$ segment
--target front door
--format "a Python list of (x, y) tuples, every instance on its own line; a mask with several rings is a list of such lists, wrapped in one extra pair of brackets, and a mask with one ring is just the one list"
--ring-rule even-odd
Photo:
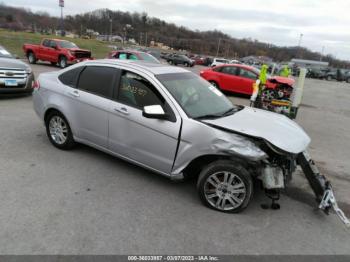
[[(165, 173), (170, 173), (172, 168), (176, 152), (181, 122), (181, 118), (176, 116), (164, 97), (156, 88), (152, 81), (143, 76), (134, 72), (122, 70), (118, 91), (115, 97), (115, 101), (111, 102), (110, 106), (109, 123), (109, 148), (114, 152), (155, 170)], [(171, 120), (150, 119), (143, 116), (142, 111), (143, 107), (149, 105), (161, 105), (166, 113), (172, 116)]]
[(247, 69), (243, 68), (239, 68), (239, 75), (238, 73), (239, 81), (239, 88), (240, 88), (239, 92), (242, 93), (246, 94), (251, 95), (253, 91), (253, 85), (256, 81), (258, 79), (258, 75), (251, 71)]

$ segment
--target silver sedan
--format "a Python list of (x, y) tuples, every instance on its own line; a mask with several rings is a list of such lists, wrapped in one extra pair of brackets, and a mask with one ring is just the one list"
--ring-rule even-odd
[(36, 82), (33, 97), (35, 111), (45, 124), (48, 137), (52, 144), (59, 149), (71, 149), (77, 142), (83, 143), (136, 164), (173, 179), (183, 179), (189, 177), (198, 177), (197, 186), (200, 198), (208, 207), (225, 212), (238, 212), (246, 208), (251, 199), (253, 191), (252, 179), (259, 178), (266, 189), (281, 189), (294, 171), (296, 156), (307, 148), (311, 140), (299, 125), (283, 116), (268, 112), (247, 107), (233, 105), (220, 91), (198, 76), (184, 69), (160, 64), (155, 64), (138, 61), (95, 60), (81, 63), (60, 71), (41, 74)]

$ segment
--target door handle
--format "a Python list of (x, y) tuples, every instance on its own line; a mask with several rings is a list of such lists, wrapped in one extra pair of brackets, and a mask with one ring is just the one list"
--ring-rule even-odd
[(127, 109), (128, 108), (122, 107), (120, 108), (114, 108), (114, 111), (121, 113), (125, 115), (128, 115), (129, 113)]
[(72, 91), (70, 91), (69, 94), (70, 95), (74, 97), (79, 97), (80, 96), (78, 91), (76, 90)]

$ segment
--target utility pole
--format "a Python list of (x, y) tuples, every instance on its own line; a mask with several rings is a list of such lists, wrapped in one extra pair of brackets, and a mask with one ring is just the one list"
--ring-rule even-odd
[(325, 46), (322, 46), (321, 56), (320, 57), (320, 61), (322, 61), (324, 53)]
[(111, 43), (112, 39), (112, 22), (113, 22), (112, 18), (109, 19), (110, 25), (109, 40)]
[(298, 57), (300, 54), (300, 59), (301, 57), (301, 45), (303, 34), (301, 33), (299, 38), (298, 47)]
[(147, 47), (147, 32), (145, 32), (145, 47)]
[(61, 13), (60, 26), (61, 36), (65, 36), (64, 27), (63, 13), (64, 1), (65, 0), (59, 0), (59, 6), (61, 9)]
[(218, 56), (220, 47), (221, 39), (222, 38), (219, 38), (217, 50), (216, 55), (217, 58)]

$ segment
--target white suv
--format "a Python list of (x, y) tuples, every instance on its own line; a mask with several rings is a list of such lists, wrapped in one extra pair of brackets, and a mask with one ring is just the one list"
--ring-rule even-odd
[(222, 58), (214, 58), (212, 63), (211, 66), (212, 67), (219, 66), (217, 65), (229, 64), (230, 62), (229, 60)]

